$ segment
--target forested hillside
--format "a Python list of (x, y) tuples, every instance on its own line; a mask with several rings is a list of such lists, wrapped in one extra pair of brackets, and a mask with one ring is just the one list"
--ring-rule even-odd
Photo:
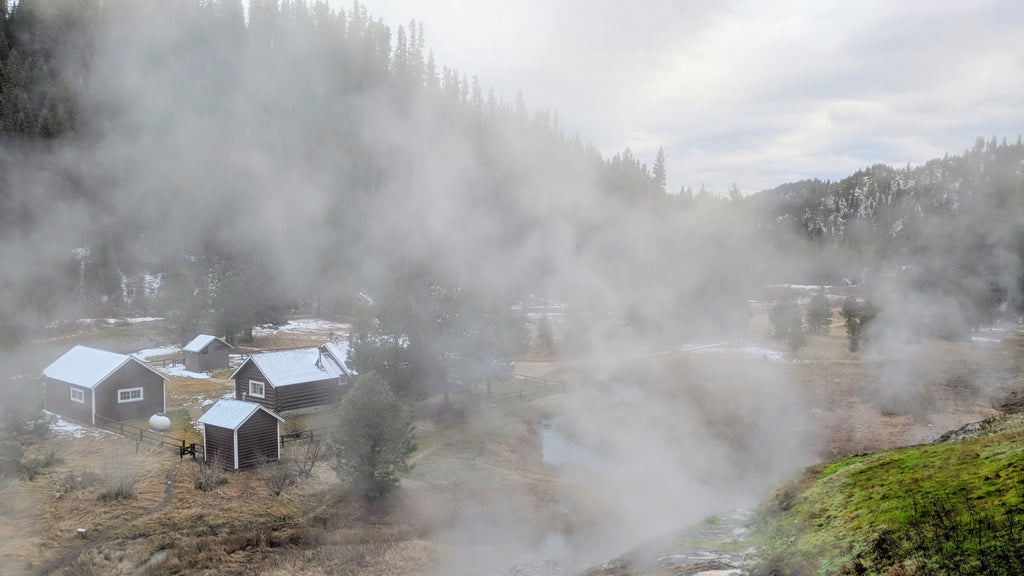
[[(54, 245), (44, 277), (21, 278), (18, 286), (32, 285), (30, 307), (59, 318), (63, 307), (102, 302), (125, 312), (174, 312), (176, 294), (234, 301), (226, 291), (256, 288), (248, 318), (230, 318), (229, 305), (216, 306), (241, 328), (280, 317), (280, 311), (307, 301), (334, 308), (356, 292), (349, 278), (370, 259), (384, 269), (415, 250), (448, 252), (467, 248), (454, 233), (483, 234), (487, 247), (501, 250), (537, 224), (532, 212), (553, 209), (552, 192), (577, 199), (567, 190), (607, 181), (653, 187), (653, 177), (630, 155), (605, 164), (593, 148), (559, 130), (556, 113), (528, 111), (521, 95), (510, 102), (465, 74), (434, 63), (422, 26), (413, 21), (394, 30), (356, 2), (350, 10), (330, 10), (324, 2), (253, 2), (248, 21), (239, 2), (120, 2), (28, 0), (4, 13), (0, 37), (3, 182), (0, 191), (3, 237)], [(417, 228), (434, 225), (452, 232), (437, 245), (412, 238)], [(86, 222), (42, 230), (62, 209), (87, 215)], [(463, 209), (431, 224), (431, 203)], [(536, 274), (543, 261), (516, 262), (521, 275)], [(416, 207), (398, 217), (393, 212), (412, 197)], [(369, 289), (381, 271), (376, 269), (359, 286)]]
[(813, 250), (824, 251), (832, 257), (830, 282), (853, 281), (867, 284), (877, 293), (890, 292), (890, 309), (903, 308), (905, 323), (930, 324), (912, 328), (933, 335), (961, 337), (966, 330), (991, 321), (1000, 310), (1021, 310), (1024, 305), (1024, 275), (1020, 265), (1024, 252), (1024, 144), (1019, 136), (1015, 143), (979, 138), (971, 149), (917, 166), (898, 168), (877, 164), (836, 182), (809, 180), (783, 185), (750, 198), (763, 232), (773, 237), (793, 232)]
[[(591, 347), (609, 314), (630, 327), (616, 338), (641, 341), (710, 327), (721, 332), (745, 324), (748, 289), (759, 282), (761, 266), (736, 211), (715, 198), (684, 202), (665, 193), (665, 157), (660, 151), (649, 166), (627, 148), (607, 159), (578, 135), (564, 133), (553, 110), (530, 111), (523, 96), (497, 95), (477, 78), (434, 61), (426, 32), (415, 19), (394, 28), (357, 1), (343, 11), (323, 3), (254, 1), (247, 16), (239, 1), (22, 0), (5, 13), (0, 158), (0, 257), (3, 261), (0, 333), (9, 348), (31, 340), (45, 327), (84, 318), (148, 315), (170, 318), (180, 344), (201, 330), (243, 340), (254, 326), (279, 323), (294, 312), (355, 320), (354, 342), (375, 343), (406, 336), (419, 358), (511, 358), (523, 345), (524, 318), (515, 305), (525, 301), (573, 302), (574, 315), (566, 322), (574, 350)], [(731, 257), (708, 259), (707, 246)]]
[[(132, 314), (161, 315), (176, 321), (179, 341), (200, 330), (242, 337), (256, 325), (279, 322), (291, 311), (358, 317), (370, 299), (393, 314), (393, 331), (440, 316), (466, 319), (466, 327), (507, 312), (517, 302), (539, 297), (573, 303), (578, 312), (615, 314), (629, 329), (622, 338), (650, 339), (744, 325), (749, 293), (765, 282), (875, 282), (899, 277), (892, 287), (924, 296), (925, 303), (909, 314), (920, 319), (936, 308), (955, 309), (956, 330), (986, 320), (1003, 304), (1021, 306), (1021, 259), (1021, 144), (981, 140), (969, 151), (918, 167), (871, 167), (838, 182), (803, 181), (747, 198), (665, 193), (665, 157), (660, 151), (649, 166), (628, 148), (606, 159), (580, 136), (562, 132), (556, 111), (530, 111), (522, 95), (498, 95), (476, 77), (434, 61), (426, 32), (415, 19), (393, 28), (357, 1), (348, 9), (331, 9), (324, 3), (255, 1), (248, 15), (238, 1), (23, 0), (5, 9), (0, 27), (0, 251), (5, 263), (0, 333), (13, 346), (35, 327), (73, 318)], [(576, 345), (587, 346), (597, 328), (581, 314), (569, 321)]]

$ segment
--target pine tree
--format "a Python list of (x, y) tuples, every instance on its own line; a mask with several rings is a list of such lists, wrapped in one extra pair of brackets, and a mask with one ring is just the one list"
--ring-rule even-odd
[(805, 315), (806, 323), (809, 332), (814, 333), (823, 333), (828, 334), (830, 330), (832, 312), (824, 289), (822, 289), (813, 296), (808, 304)]
[(667, 176), (666, 171), (666, 161), (663, 148), (659, 146), (654, 165), (652, 170), (653, 180), (656, 192), (660, 192), (663, 196), (666, 192), (666, 180)]
[(329, 447), (335, 457), (332, 467), (341, 479), (350, 480), (358, 493), (371, 501), (383, 496), (400, 481), (399, 475), (410, 470), (408, 458), (416, 449), (412, 419), (400, 402), (391, 392), (383, 378), (373, 372), (362, 374), (344, 397), (339, 408), (339, 420), (330, 437)]

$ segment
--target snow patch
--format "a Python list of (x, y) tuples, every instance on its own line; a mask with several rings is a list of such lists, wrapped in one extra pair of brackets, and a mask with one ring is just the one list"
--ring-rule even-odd
[(105, 435), (113, 435), (113, 433), (100, 429), (87, 427), (67, 421), (57, 414), (44, 410), (44, 412), (54, 418), (50, 428), (54, 433), (71, 435), (75, 438), (80, 438), (86, 436), (101, 437)]
[(196, 379), (208, 379), (210, 378), (209, 374), (198, 372), (193, 372), (185, 369), (184, 365), (178, 364), (159, 368), (160, 371), (169, 376), (186, 377)]
[(154, 348), (141, 350), (132, 355), (146, 362), (152, 358), (160, 356), (166, 356), (176, 354), (181, 350), (175, 346), (168, 346), (166, 347)]
[(302, 318), (288, 321), (286, 324), (278, 328), (266, 327), (258, 327), (253, 330), (254, 336), (265, 336), (275, 334), (325, 334), (333, 332), (337, 334), (342, 333), (347, 334), (351, 325), (332, 321), (314, 318)]
[(678, 349), (682, 351), (700, 354), (712, 353), (715, 354), (740, 354), (758, 357), (769, 361), (783, 363), (792, 363), (796, 361), (787, 360), (786, 356), (783, 352), (754, 345), (746, 345), (734, 346), (726, 344), (709, 345), (685, 346)]

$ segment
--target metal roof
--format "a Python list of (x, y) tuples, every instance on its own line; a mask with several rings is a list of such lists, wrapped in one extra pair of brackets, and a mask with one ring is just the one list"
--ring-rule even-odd
[(250, 356), (228, 379), (233, 379), (240, 370), (249, 362), (253, 362), (268, 381), (275, 387), (339, 378), (345, 373), (339, 364), (329, 355), (322, 354), (319, 347), (297, 349), (265, 352)]
[(134, 361), (152, 371), (149, 367), (134, 357), (84, 346), (77, 345), (44, 369), (43, 373), (46, 377), (89, 389), (93, 389), (127, 362)]
[(327, 351), (338, 363), (343, 371), (348, 375), (355, 375), (356, 371), (347, 366), (347, 362), (349, 347), (349, 341), (345, 340), (333, 340), (325, 343), (324, 347)]
[(259, 410), (263, 410), (281, 422), (285, 420), (269, 409), (257, 403), (225, 398), (221, 398), (212, 407), (197, 420), (198, 423), (229, 429), (236, 430)]
[(219, 340), (226, 345), (233, 348), (230, 344), (214, 336), (206, 334), (199, 334), (188, 343), (182, 350), (186, 352), (193, 352), (197, 353), (202, 351), (207, 346), (214, 341)]

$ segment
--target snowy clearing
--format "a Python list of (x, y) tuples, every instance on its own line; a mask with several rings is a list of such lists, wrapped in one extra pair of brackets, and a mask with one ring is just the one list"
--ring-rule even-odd
[(758, 357), (769, 361), (783, 363), (794, 363), (799, 361), (792, 360), (788, 360), (783, 352), (754, 345), (746, 345), (713, 344), (711, 345), (705, 345), (685, 346), (680, 348), (681, 351), (690, 352), (698, 354), (714, 353), (739, 354), (748, 355)]
[(174, 364), (174, 365), (158, 368), (159, 371), (169, 376), (186, 377), (196, 379), (209, 379), (211, 375), (201, 372), (193, 372), (188, 370), (181, 364)]
[(50, 427), (51, 430), (55, 433), (71, 435), (76, 438), (80, 438), (87, 435), (92, 436), (99, 437), (110, 434), (114, 434), (105, 430), (84, 426), (66, 421), (60, 416), (54, 413), (44, 410), (44, 413), (51, 415), (54, 419)]
[(169, 346), (164, 347), (145, 349), (141, 350), (133, 354), (133, 355), (141, 360), (146, 361), (159, 356), (165, 356), (177, 354), (180, 350), (177, 346)]
[(333, 332), (339, 335), (347, 334), (350, 327), (349, 324), (314, 318), (302, 318), (288, 321), (286, 324), (278, 328), (268, 328), (258, 327), (253, 330), (253, 336), (265, 336), (277, 334), (324, 334)]

